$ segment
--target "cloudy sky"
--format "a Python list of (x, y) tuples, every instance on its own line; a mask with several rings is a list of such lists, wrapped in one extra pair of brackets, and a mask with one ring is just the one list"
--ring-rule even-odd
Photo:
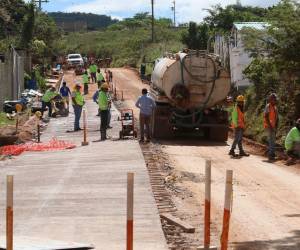
[[(151, 11), (151, 0), (49, 0), (49, 3), (43, 4), (43, 9), (47, 11), (80, 12), (88, 12), (109, 15), (116, 18), (120, 18), (130, 17), (139, 12)], [(177, 9), (176, 14), (178, 22), (183, 23), (181, 22), (195, 21), (199, 22), (206, 16), (206, 12), (203, 9), (209, 8), (211, 5), (220, 4), (224, 6), (229, 4), (236, 3), (236, 0), (176, 0), (176, 5)], [(155, 0), (155, 14), (159, 17), (165, 17), (172, 18), (172, 13), (171, 8), (173, 0)], [(279, 0), (240, 0), (243, 5), (261, 6), (264, 7), (273, 5), (279, 2)]]

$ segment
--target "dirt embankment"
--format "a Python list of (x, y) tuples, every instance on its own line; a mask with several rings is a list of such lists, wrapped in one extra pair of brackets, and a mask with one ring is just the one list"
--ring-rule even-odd
[[(196, 227), (196, 234), (188, 236), (190, 240), (190, 246), (201, 243), (203, 236), (202, 230), (204, 197), (205, 159), (212, 159), (212, 244), (219, 245), (222, 222), (225, 184), (225, 174), (227, 169), (232, 169), (234, 174), (234, 191), (230, 233), (230, 248), (235, 249), (255, 249), (259, 250), (268, 249), (300, 249), (300, 235), (299, 230), (300, 218), (299, 214), (300, 198), (299, 194), (300, 188), (300, 166), (287, 167), (280, 162), (275, 164), (267, 163), (265, 158), (258, 156), (262, 153), (262, 148), (251, 148), (251, 152), (259, 154), (239, 159), (231, 159), (228, 155), (230, 140), (226, 143), (217, 143), (193, 140), (173, 140), (171, 141), (157, 141), (151, 144), (151, 150), (156, 154), (164, 158), (168, 166), (167, 170), (161, 166), (165, 176), (174, 176), (172, 185), (177, 192), (169, 189), (177, 209), (177, 216)], [(134, 106), (135, 101), (140, 94), (140, 90), (145, 87), (138, 78), (135, 73), (127, 69), (113, 69), (118, 89), (124, 91), (125, 100), (124, 105), (132, 108), (138, 113)]]

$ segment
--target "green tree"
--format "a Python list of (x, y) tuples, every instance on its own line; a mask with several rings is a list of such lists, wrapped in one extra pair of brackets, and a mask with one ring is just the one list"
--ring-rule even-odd
[(189, 49), (202, 50), (206, 50), (208, 45), (208, 41), (210, 36), (209, 32), (210, 32), (208, 25), (204, 23), (198, 25), (194, 22), (190, 22), (189, 26), (188, 31), (182, 34), (182, 36), (181, 40)]
[(203, 19), (209, 26), (212, 29), (219, 32), (229, 32), (232, 27), (234, 22), (264, 21), (267, 14), (268, 10), (264, 8), (248, 6), (234, 5), (228, 5), (224, 8), (220, 5), (216, 5), (209, 9), (205, 9), (210, 14)]
[(21, 47), (26, 49), (29, 48), (29, 47), (34, 35), (35, 17), (35, 8), (34, 4), (31, 3), (27, 5), (28, 13), (26, 14), (23, 26), (21, 43)]

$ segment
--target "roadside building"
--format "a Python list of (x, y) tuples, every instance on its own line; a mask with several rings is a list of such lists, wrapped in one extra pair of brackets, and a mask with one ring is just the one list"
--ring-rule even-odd
[(219, 55), (223, 65), (228, 68), (230, 68), (232, 85), (238, 89), (245, 88), (251, 85), (251, 82), (244, 76), (243, 72), (246, 67), (251, 63), (252, 59), (249, 53), (245, 49), (243, 41), (243, 35), (242, 30), (249, 28), (257, 30), (264, 30), (268, 27), (268, 23), (262, 22), (242, 22), (238, 23), (234, 23), (229, 37), (218, 35), (215, 38), (215, 43), (214, 52)]

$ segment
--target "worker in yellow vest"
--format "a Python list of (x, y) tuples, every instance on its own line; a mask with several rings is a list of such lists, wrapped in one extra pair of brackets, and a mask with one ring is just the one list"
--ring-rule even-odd
[[(239, 95), (236, 99), (237, 103), (234, 107), (232, 113), (232, 120), (231, 118), (232, 124), (233, 129), (234, 127), (234, 140), (230, 151), (229, 154), (230, 155), (234, 157), (243, 156), (249, 156), (249, 154), (248, 154), (244, 151), (242, 143), (244, 130), (245, 128), (244, 105), (245, 99), (243, 95)], [(239, 155), (238, 155), (234, 152), (237, 145), (239, 149)]]
[(100, 128), (101, 138), (100, 140), (103, 141), (107, 139), (106, 131), (108, 127), (109, 111), (110, 102), (108, 94), (109, 86), (107, 83), (103, 83), (101, 86), (100, 93), (99, 91), (98, 103), (100, 112), (101, 124)]
[(274, 92), (268, 97), (268, 102), (265, 108), (264, 113), (264, 127), (268, 136), (268, 157), (269, 161), (274, 161), (276, 156), (275, 152), (276, 133), (277, 129), (279, 120), (278, 115), (278, 111), (276, 103), (277, 103), (277, 96)]
[(80, 125), (80, 119), (82, 111), (82, 108), (85, 103), (83, 95), (81, 93), (81, 88), (80, 84), (76, 84), (75, 87), (74, 91), (72, 93), (72, 102), (75, 116), (74, 125), (74, 132), (81, 130)]
[(92, 83), (96, 83), (96, 79), (97, 81), (96, 77), (97, 69), (97, 65), (94, 63), (96, 62), (92, 62), (90, 66), (89, 67), (90, 74), (92, 81)]
[(295, 127), (292, 128), (289, 132), (285, 140), (285, 144), (286, 152), (289, 158), (288, 159), (286, 163), (286, 165), (292, 165), (296, 163), (300, 158), (300, 117), (296, 122)]
[(55, 87), (50, 87), (45, 93), (42, 97), (42, 116), (43, 116), (45, 108), (48, 107), (48, 116), (51, 117), (52, 117), (52, 100), (59, 94), (56, 91)]

